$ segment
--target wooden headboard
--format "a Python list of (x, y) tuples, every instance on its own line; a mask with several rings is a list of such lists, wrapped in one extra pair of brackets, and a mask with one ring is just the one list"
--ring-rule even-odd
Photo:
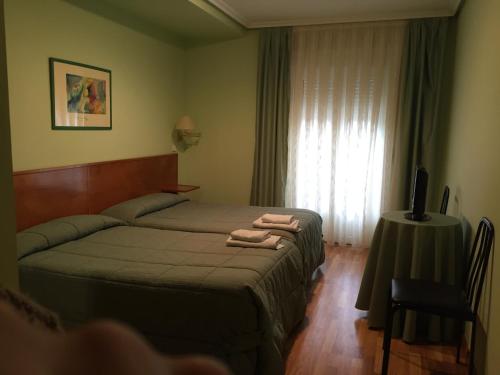
[(13, 177), (16, 200), (16, 208), (17, 230), (22, 230), (29, 227), (59, 217), (80, 214), (93, 214), (98, 213), (104, 209), (117, 203), (146, 194), (161, 191), (162, 186), (168, 184), (177, 184), (178, 162), (177, 153), (155, 156), (102, 162), (62, 167), (15, 172)]

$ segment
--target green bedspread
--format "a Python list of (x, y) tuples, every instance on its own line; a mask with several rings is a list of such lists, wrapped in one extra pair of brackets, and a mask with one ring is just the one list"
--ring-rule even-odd
[[(76, 324), (97, 318), (114, 318), (130, 324), (144, 334), (163, 351), (170, 353), (200, 352), (215, 355), (226, 361), (236, 374), (283, 374), (283, 351), (287, 336), (294, 326), (303, 319), (306, 305), (305, 285), (301, 273), (303, 266), (303, 256), (293, 241), (283, 240), (285, 247), (279, 250), (249, 249), (225, 247), (226, 234), (196, 233), (153, 229), (143, 227), (113, 226), (88, 235), (82, 233), (55, 246), (44, 248), (38, 245), (31, 252), (23, 251), (19, 259), (21, 289), (35, 299), (60, 314), (62, 319), (69, 324)], [(30, 242), (36, 234), (28, 233)]]
[(314, 270), (324, 262), (325, 257), (322, 236), (322, 220), (319, 214), (313, 211), (302, 209), (212, 204), (207, 204), (190, 201), (183, 197), (170, 194), (152, 194), (124, 202), (103, 211), (103, 214), (126, 221), (133, 225), (154, 228), (204, 233), (216, 233), (227, 234), (236, 229), (252, 229), (252, 222), (265, 213), (282, 214), (291, 214), (300, 220), (301, 231), (295, 234), (284, 231), (273, 231), (274, 233), (295, 241), (302, 255), (304, 267), (304, 278), (309, 280)]

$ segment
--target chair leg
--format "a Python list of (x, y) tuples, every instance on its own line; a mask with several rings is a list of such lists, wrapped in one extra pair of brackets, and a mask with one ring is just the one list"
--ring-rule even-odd
[(472, 324), (471, 340), (470, 351), (469, 368), (468, 375), (473, 375), (474, 373), (474, 360), (475, 352), (476, 332), (476, 319), (473, 319)]
[(392, 336), (393, 316), (397, 308), (396, 306), (392, 307), (392, 294), (390, 290), (389, 295), (389, 300), (386, 313), (386, 319), (384, 331), (383, 352), (383, 359), (381, 375), (387, 375), (388, 371), (390, 352), (391, 340)]
[(459, 321), (458, 334), (458, 341), (456, 349), (456, 363), (460, 363), (460, 356), (461, 348), (463, 341), (464, 326), (465, 322), (462, 320)]

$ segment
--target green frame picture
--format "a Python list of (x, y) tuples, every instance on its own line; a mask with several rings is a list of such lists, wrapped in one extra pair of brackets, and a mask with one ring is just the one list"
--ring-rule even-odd
[(111, 70), (66, 60), (49, 57), (52, 128), (54, 130), (112, 130), (111, 79)]

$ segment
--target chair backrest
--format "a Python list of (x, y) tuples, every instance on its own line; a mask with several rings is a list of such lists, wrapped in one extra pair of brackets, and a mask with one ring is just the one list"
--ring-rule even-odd
[(467, 301), (474, 314), (476, 314), (478, 309), (487, 268), (494, 237), (494, 229), (493, 225), (489, 219), (483, 217), (480, 221), (472, 246), (466, 271), (466, 283), (465, 288)]
[(449, 192), (450, 190), (448, 186), (446, 184), (444, 191), (441, 205), (440, 212), (441, 214), (446, 215), (449, 198)]

